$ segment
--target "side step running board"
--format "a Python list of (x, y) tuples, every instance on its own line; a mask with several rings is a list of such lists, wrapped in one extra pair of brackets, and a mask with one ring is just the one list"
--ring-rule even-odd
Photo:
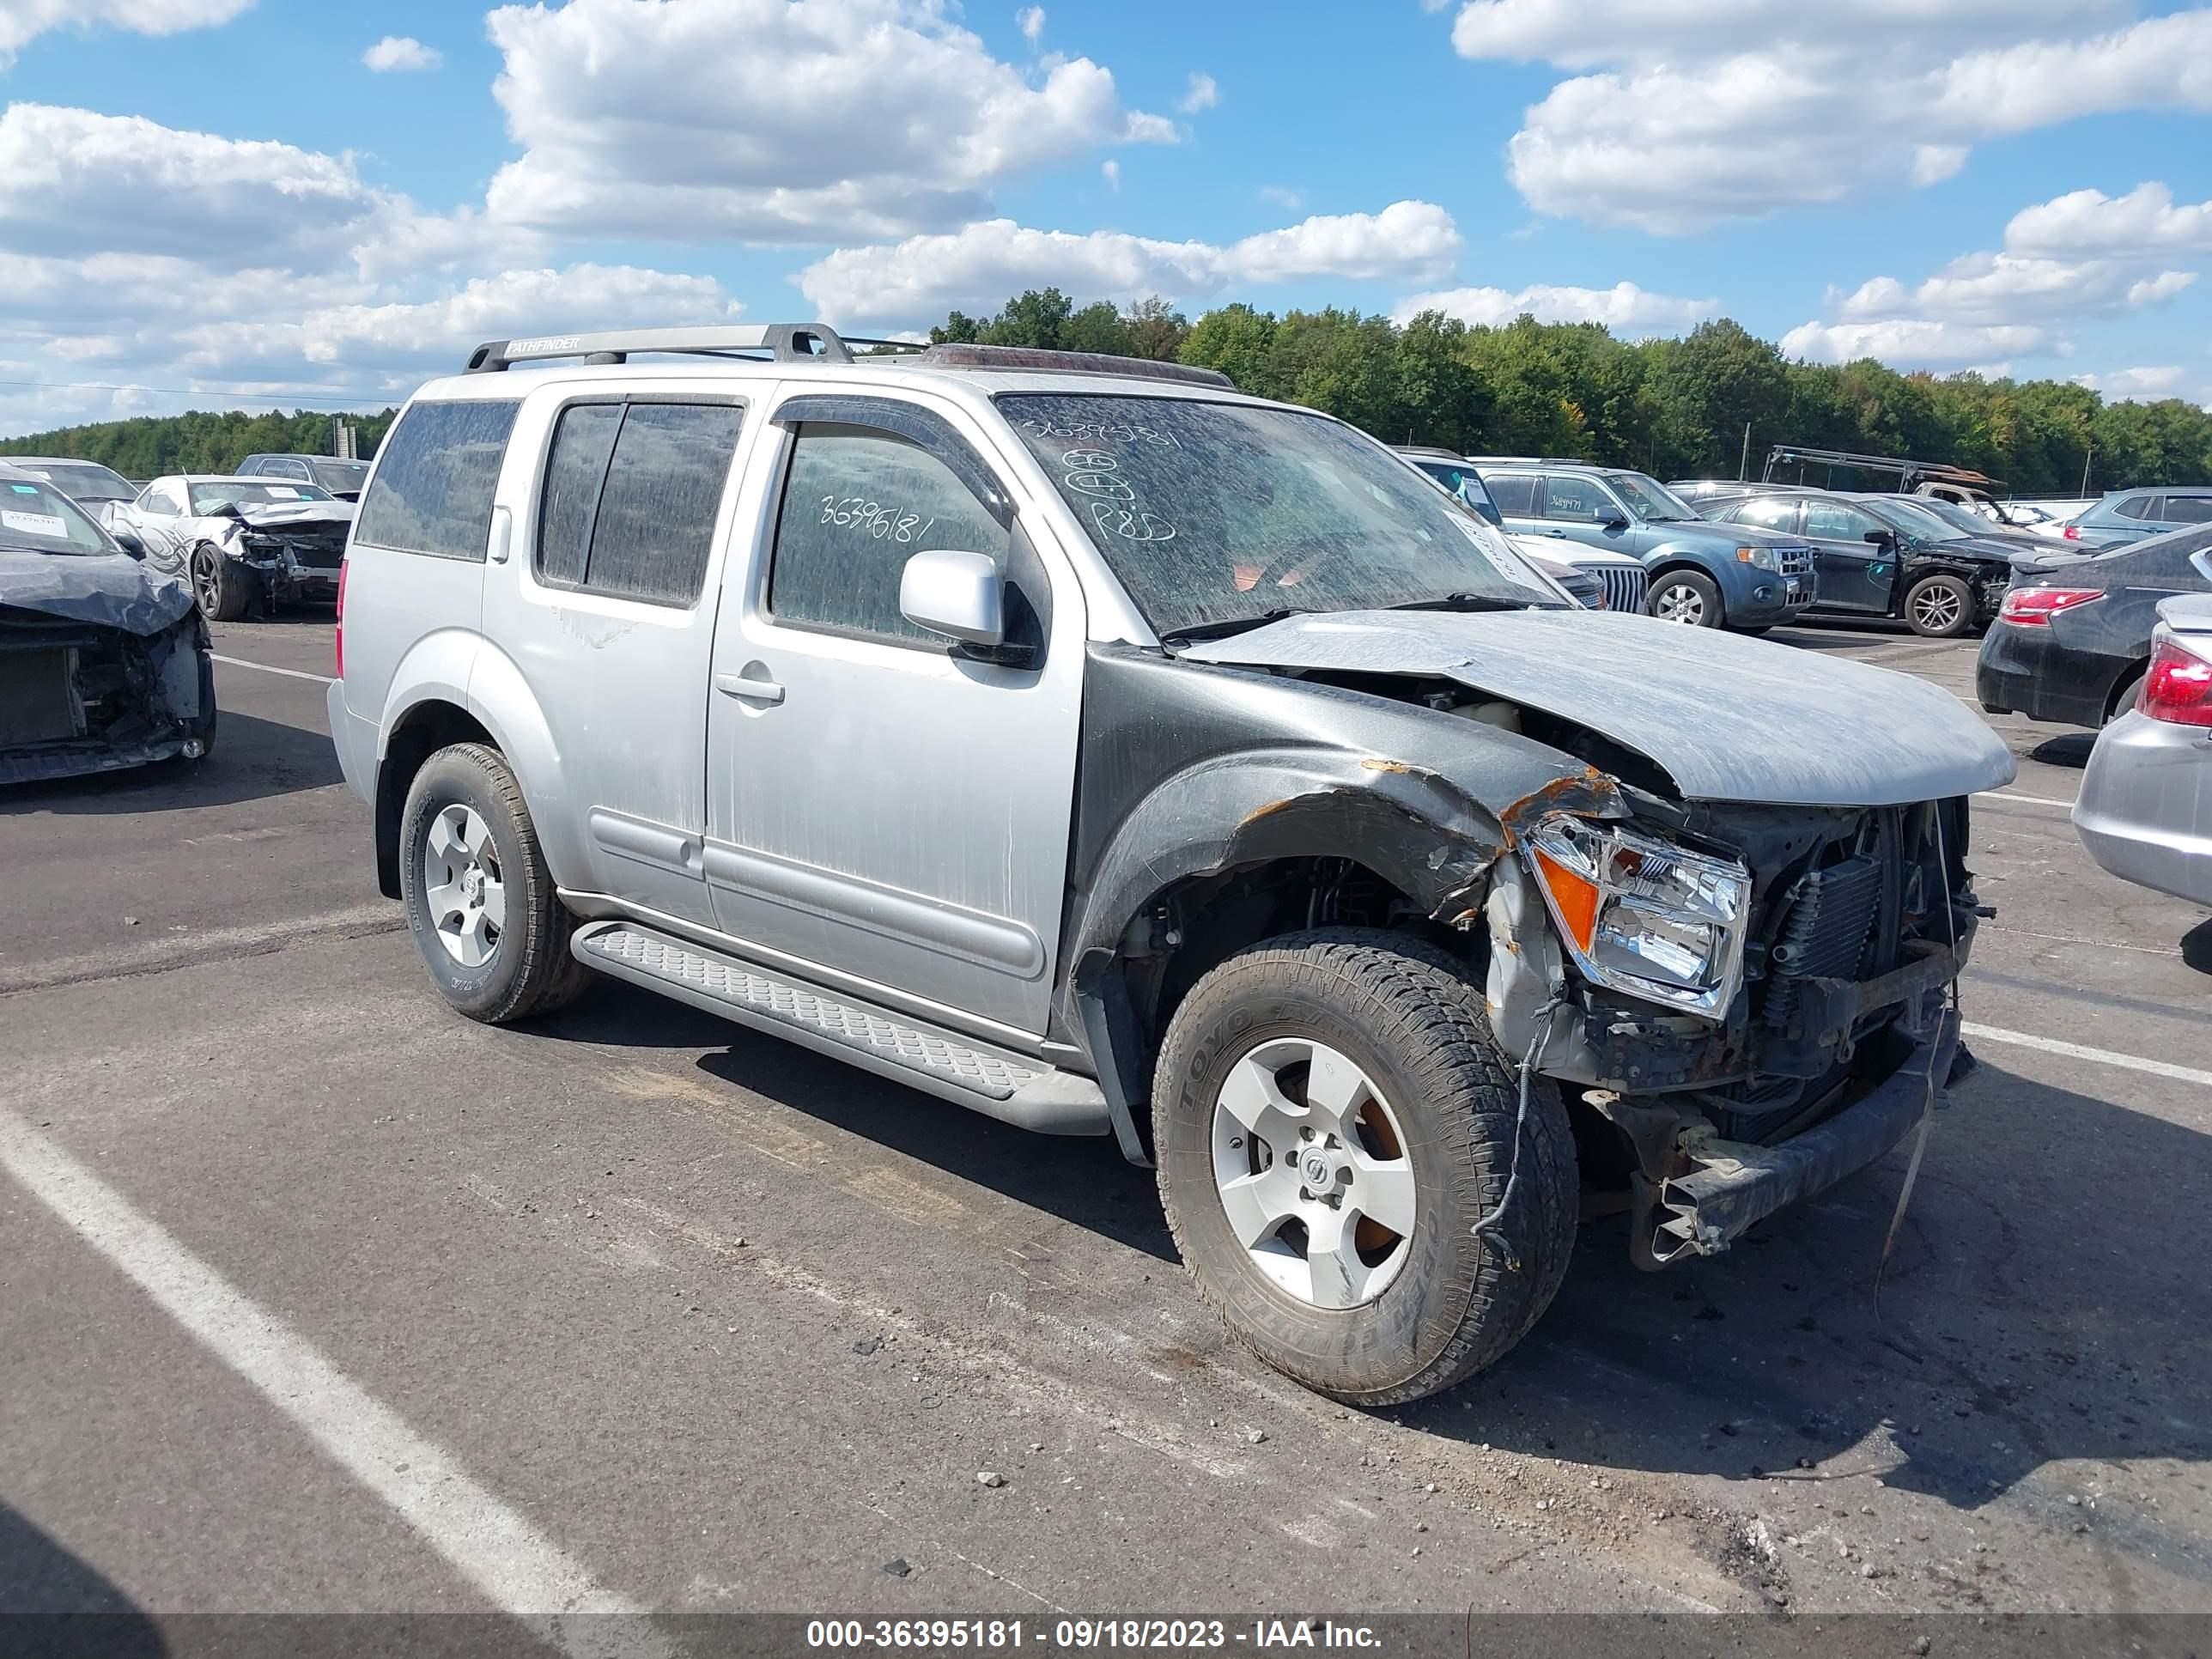
[(986, 1047), (856, 1000), (843, 1000), (802, 981), (633, 921), (611, 921), (587, 924), (573, 934), (572, 951), (583, 963), (1032, 1131), (1064, 1135), (1104, 1135), (1111, 1132), (1108, 1105), (1097, 1083), (1032, 1057)]

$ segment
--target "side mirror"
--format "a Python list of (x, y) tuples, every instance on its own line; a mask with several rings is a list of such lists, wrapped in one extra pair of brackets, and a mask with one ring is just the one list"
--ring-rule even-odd
[(1593, 510), (1591, 517), (1593, 522), (1607, 530), (1627, 528), (1631, 521), (1614, 507), (1601, 506)]
[(1894, 546), (1896, 539), (1894, 532), (1887, 530), (1878, 530), (1865, 532), (1863, 538), (1867, 543), (1884, 547)]
[(991, 558), (978, 553), (952, 550), (931, 550), (913, 555), (903, 567), (900, 591), (900, 612), (909, 622), (933, 633), (946, 635), (965, 645), (988, 649), (1000, 647), (1005, 640), (1005, 586), (1003, 575)]
[(143, 560), (146, 554), (145, 544), (137, 534), (129, 530), (112, 529), (109, 533), (122, 550), (132, 557)]

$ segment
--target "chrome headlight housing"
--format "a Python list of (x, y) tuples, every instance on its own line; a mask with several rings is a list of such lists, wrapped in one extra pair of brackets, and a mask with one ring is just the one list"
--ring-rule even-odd
[(1741, 981), (1744, 939), (1752, 887), (1749, 871), (1741, 863), (1692, 852), (1671, 842), (1620, 827), (1562, 814), (1549, 815), (1523, 844), (1561, 939), (1577, 967), (1595, 985), (1715, 1019), (1724, 1014)]
[(1769, 572), (1778, 572), (1780, 567), (1778, 550), (1771, 546), (1749, 547), (1739, 546), (1736, 550), (1738, 560)]

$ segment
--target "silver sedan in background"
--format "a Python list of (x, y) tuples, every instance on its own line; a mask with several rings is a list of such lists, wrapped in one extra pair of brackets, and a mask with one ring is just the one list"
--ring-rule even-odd
[[(2212, 595), (2180, 595), (2159, 605), (2160, 623), (2152, 636), (2150, 661), (2134, 708), (2102, 729), (2090, 759), (2072, 817), (2079, 836), (2099, 866), (2126, 880), (2200, 904), (2212, 905)], [(2197, 555), (2199, 562), (2212, 563), (2209, 552)]]

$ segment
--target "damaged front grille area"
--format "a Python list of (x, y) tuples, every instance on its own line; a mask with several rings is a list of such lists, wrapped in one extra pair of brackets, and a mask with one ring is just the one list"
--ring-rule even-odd
[(1882, 868), (1874, 858), (1861, 854), (1825, 869), (1808, 872), (1794, 887), (1778, 939), (1769, 949), (1770, 981), (1763, 1014), (1770, 1023), (1787, 1028), (1797, 1013), (1804, 981), (1816, 978), (1859, 978), (1866, 971), (1869, 947), (1878, 918), (1882, 892)]
[(197, 649), (198, 623), (191, 619), (152, 637), (0, 606), (0, 782), (27, 782), (141, 764), (183, 751), (209, 721)]
[(256, 529), (244, 538), (246, 551), (258, 561), (289, 561), (297, 569), (335, 572), (343, 561), (347, 537), (346, 528), (342, 526), (280, 532)]

